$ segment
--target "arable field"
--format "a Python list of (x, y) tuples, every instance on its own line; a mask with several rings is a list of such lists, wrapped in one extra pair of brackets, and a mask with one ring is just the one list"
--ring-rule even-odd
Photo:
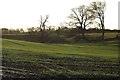
[(83, 78), (98, 79), (104, 78), (110, 80), (114, 79), (112, 78), (116, 78), (116, 79), (120, 77), (118, 73), (119, 68), (118, 59), (118, 41), (113, 41), (90, 43), (70, 44), (53, 44), (37, 43), (24, 41), (7, 39), (2, 39), (2, 43), (3, 67), (3, 78), (28, 78), (32, 79), (33, 78), (40, 79), (45, 78), (51, 80), (49, 79), (55, 78), (58, 80), (57, 78), (70, 78), (74, 80), (78, 80)]

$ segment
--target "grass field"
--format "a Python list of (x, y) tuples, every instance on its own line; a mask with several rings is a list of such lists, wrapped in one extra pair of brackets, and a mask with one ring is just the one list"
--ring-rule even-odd
[(48, 44), (29, 42), (17, 40), (3, 39), (2, 39), (3, 67), (3, 71), (4, 77), (24, 78), (61, 78), (59, 77), (68, 78), (86, 78), (84, 77), (92, 78), (111, 77), (115, 77), (115, 78), (119, 77), (118, 72), (119, 68), (118, 59), (118, 42), (116, 41), (112, 41), (95, 43), (91, 43), (71, 44)]

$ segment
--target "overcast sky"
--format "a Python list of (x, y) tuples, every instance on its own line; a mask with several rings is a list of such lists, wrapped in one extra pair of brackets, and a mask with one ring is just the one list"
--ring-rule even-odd
[[(77, 7), (82, 4), (86, 4), (87, 5), (91, 2), (96, 1), (94, 0), (0, 0), (0, 28), (23, 28), (34, 27), (38, 27), (39, 25), (40, 15), (46, 16), (44, 15), (48, 14), (50, 16), (48, 24), (50, 25), (59, 26), (60, 24), (61, 23), (67, 20), (69, 15), (71, 11), (71, 8)], [(118, 1), (120, 0), (105, 0), (106, 1), (105, 21), (105, 25), (107, 29), (118, 29)], [(100, 0), (100, 1), (104, 1), (104, 0)]]

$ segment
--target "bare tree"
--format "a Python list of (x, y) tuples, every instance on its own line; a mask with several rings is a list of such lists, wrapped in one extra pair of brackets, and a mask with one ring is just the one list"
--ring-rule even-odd
[(46, 27), (46, 23), (49, 17), (47, 14), (44, 20), (42, 16), (40, 16), (40, 31), (45, 31)]
[(39, 30), (40, 32), (40, 42), (46, 42), (47, 41), (48, 33), (46, 31), (46, 26), (47, 28), (46, 24), (48, 20), (49, 16), (47, 14), (45, 18), (42, 17), (44, 16), (40, 16), (40, 27), (37, 29), (41, 29)]
[(102, 39), (104, 39), (105, 28), (104, 21), (104, 14), (106, 5), (105, 2), (97, 1), (98, 2), (93, 2), (91, 3), (91, 7), (96, 14), (96, 19), (97, 17), (100, 21), (102, 32)]
[(85, 37), (85, 33), (86, 27), (90, 24), (93, 17), (92, 16), (91, 11), (88, 6), (82, 5), (81, 6), (77, 8), (73, 8), (72, 11), (72, 12), (69, 17), (69, 18), (73, 20), (70, 22), (70, 25), (72, 25), (76, 26), (81, 33), (82, 35), (83, 40)]

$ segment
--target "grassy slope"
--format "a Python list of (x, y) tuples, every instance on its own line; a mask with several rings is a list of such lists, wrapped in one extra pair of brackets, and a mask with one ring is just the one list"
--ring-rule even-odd
[(50, 55), (51, 55), (50, 53), (52, 53), (53, 56), (55, 52), (56, 55), (57, 53), (62, 54), (76, 54), (89, 55), (98, 56), (102, 56), (117, 57), (118, 55), (118, 51), (117, 44), (113, 42), (105, 43), (90, 43), (74, 44), (69, 45), (71, 44), (46, 44), (40, 43), (28, 42), (16, 40), (3, 39), (3, 48), (11, 49), (20, 50), (31, 51), (41, 53), (46, 53)]
[[(24, 70), (32, 71), (35, 74), (47, 74), (51, 75), (53, 74), (54, 76), (58, 74), (61, 74), (65, 76), (76, 75), (88, 75), (86, 76), (93, 75), (100, 75), (113, 76), (117, 76), (118, 74), (118, 64), (116, 60), (117, 60), (118, 53), (117, 42), (114, 41), (101, 43), (90, 43), (72, 44), (48, 44), (29, 42), (17, 40), (3, 39), (3, 62), (4, 66), (9, 67), (10, 67), (10, 71), (15, 69), (11, 69), (11, 67), (17, 69), (22, 69), (23, 72), (26, 73)], [(14, 73), (10, 72), (12, 73), (6, 72), (13, 75)], [(16, 72), (18, 73), (19, 72), (20, 74), (20, 71)], [(20, 76), (22, 74), (21, 72)]]

